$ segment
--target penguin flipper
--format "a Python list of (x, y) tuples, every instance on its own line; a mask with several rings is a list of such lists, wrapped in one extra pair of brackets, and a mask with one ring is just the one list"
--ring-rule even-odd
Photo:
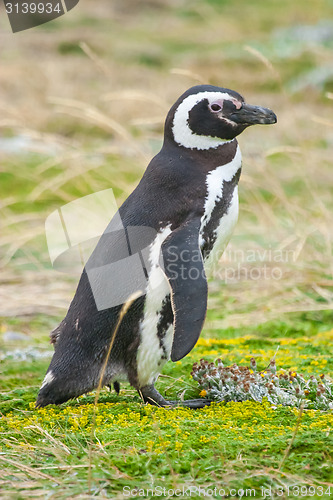
[(201, 223), (200, 217), (188, 221), (182, 226), (173, 231), (164, 242), (161, 249), (163, 258), (162, 268), (168, 280), (171, 290), (171, 301), (174, 318), (174, 335), (171, 354), (171, 361), (179, 361), (190, 352), (199, 338), (205, 319), (207, 308), (207, 299), (208, 289), (202, 256), (199, 244), (199, 231)]

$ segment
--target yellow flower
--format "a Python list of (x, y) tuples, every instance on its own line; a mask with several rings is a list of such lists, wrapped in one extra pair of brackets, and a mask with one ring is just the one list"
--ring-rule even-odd
[(202, 443), (207, 443), (211, 440), (210, 439), (203, 435), (201, 435), (199, 441)]
[(183, 445), (183, 444), (177, 441), (176, 441), (175, 445), (175, 449), (176, 451), (180, 451), (182, 449)]
[(147, 451), (152, 451), (154, 445), (154, 441), (148, 440), (146, 444), (147, 444)]
[(206, 390), (202, 390), (199, 395), (201, 397), (205, 397), (207, 395), (207, 391)]

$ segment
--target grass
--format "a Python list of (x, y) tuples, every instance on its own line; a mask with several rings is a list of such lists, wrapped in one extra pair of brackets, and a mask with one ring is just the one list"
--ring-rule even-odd
[[(261, 494), (261, 488), (272, 488), (275, 492), (296, 485), (327, 489), (332, 481), (331, 430), (333, 419), (331, 412), (304, 410), (299, 422), (299, 409), (279, 406), (274, 408), (267, 402), (261, 404), (249, 402), (241, 403), (213, 404), (210, 408), (194, 411), (185, 409), (169, 410), (154, 408), (143, 404), (134, 390), (125, 384), (119, 396), (103, 388), (96, 407), (94, 393), (83, 396), (60, 407), (52, 406), (38, 410), (34, 409), (35, 398), (49, 360), (34, 359), (23, 363), (7, 357), (3, 362), (2, 377), (3, 391), (0, 398), (2, 450), (0, 459), (4, 463), (1, 475), (6, 491), (26, 497), (35, 497), (36, 488), (56, 498), (86, 498), (89, 483), (92, 494), (107, 498), (126, 494), (124, 487), (132, 489), (162, 486), (172, 489), (193, 486), (209, 488), (216, 484), (225, 489), (254, 489), (257, 496)], [(331, 373), (333, 358), (332, 342), (333, 331), (328, 329), (331, 318), (325, 313), (287, 316), (283, 322), (275, 320), (256, 327), (241, 328), (228, 328), (213, 338), (204, 335), (190, 354), (180, 362), (167, 364), (158, 383), (158, 389), (168, 398), (199, 397), (199, 389), (190, 376), (192, 363), (203, 357), (211, 362), (219, 356), (226, 365), (235, 363), (248, 366), (252, 355), (257, 359), (258, 369), (266, 368), (279, 345), (276, 357), (277, 365), (292, 371), (296, 370), (308, 376)], [(46, 347), (37, 334), (46, 327), (41, 318), (36, 320), (33, 328), (36, 348)]]
[[(199, 390), (190, 376), (192, 364), (203, 357), (211, 361), (220, 356), (225, 364), (247, 365), (253, 355), (260, 370), (265, 368), (278, 347), (276, 366), (310, 375), (332, 374), (332, 345), (333, 311), (331, 210), (332, 81), (329, 76), (314, 85), (300, 86), (314, 70), (320, 71), (330, 63), (332, 38), (298, 40), (293, 30), (296, 24), (314, 25), (332, 17), (332, 5), (324, 0), (311, 2), (261, 1), (143, 2), (118, 3), (85, 1), (63, 18), (22, 34), (2, 34), (0, 170), (1, 228), (0, 257), (0, 351), (7, 354), (17, 348), (28, 353), (20, 362), (7, 355), (1, 360), (0, 429), (0, 498), (124, 498), (123, 486), (135, 488), (199, 486), (226, 490), (254, 488), (258, 497), (271, 488), (270, 498), (288, 494), (287, 486), (301, 485), (303, 498), (332, 495), (331, 414), (285, 407), (272, 408), (266, 403), (228, 403), (197, 411), (156, 409), (143, 405), (135, 391), (125, 384), (119, 397), (102, 389), (96, 408), (93, 393), (63, 405), (39, 410), (32, 408), (49, 360), (37, 354), (49, 351), (48, 332), (62, 319), (76, 286), (77, 276), (57, 273), (51, 268), (43, 225), (50, 212), (77, 198), (111, 187), (119, 205), (135, 187), (149, 160), (160, 148), (164, 117), (170, 105), (187, 87), (201, 82), (226, 86), (242, 93), (250, 103), (271, 107), (279, 115), (276, 127), (254, 127), (239, 137), (244, 165), (240, 186), (240, 220), (220, 266), (211, 272), (208, 319), (196, 348), (180, 363), (167, 363), (157, 388), (168, 397), (198, 397)], [(25, 333), (27, 341), (3, 341), (8, 330)], [(6, 19), (2, 16), (0, 25), (6, 33)]]

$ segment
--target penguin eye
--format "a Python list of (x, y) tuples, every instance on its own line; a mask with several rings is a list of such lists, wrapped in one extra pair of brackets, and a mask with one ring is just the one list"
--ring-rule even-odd
[(216, 102), (217, 103), (212, 103), (210, 106), (211, 111), (216, 112), (214, 113), (221, 111), (222, 109), (222, 108), (221, 104), (220, 104)]

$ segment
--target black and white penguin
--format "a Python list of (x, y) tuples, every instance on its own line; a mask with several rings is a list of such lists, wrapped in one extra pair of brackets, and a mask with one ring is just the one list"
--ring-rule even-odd
[[(153, 386), (167, 360), (177, 361), (187, 355), (195, 345), (203, 327), (207, 306), (207, 281), (204, 268), (219, 255), (228, 243), (238, 217), (238, 183), (241, 171), (241, 156), (236, 137), (250, 125), (276, 123), (277, 119), (273, 111), (259, 106), (247, 105), (240, 94), (228, 89), (207, 85), (198, 85), (187, 90), (171, 108), (166, 118), (164, 140), (161, 151), (152, 159), (138, 186), (120, 208), (102, 236), (83, 270), (76, 293), (65, 318), (50, 335), (55, 351), (37, 398), (36, 407), (62, 403), (94, 389), (99, 385), (101, 371), (122, 306), (132, 291), (142, 290), (126, 313), (118, 329), (101, 385), (113, 384), (119, 392), (119, 382), (127, 381), (137, 390), (145, 402), (161, 406), (179, 403), (167, 401)], [(192, 407), (201, 407), (208, 401), (191, 400), (180, 403)]]

